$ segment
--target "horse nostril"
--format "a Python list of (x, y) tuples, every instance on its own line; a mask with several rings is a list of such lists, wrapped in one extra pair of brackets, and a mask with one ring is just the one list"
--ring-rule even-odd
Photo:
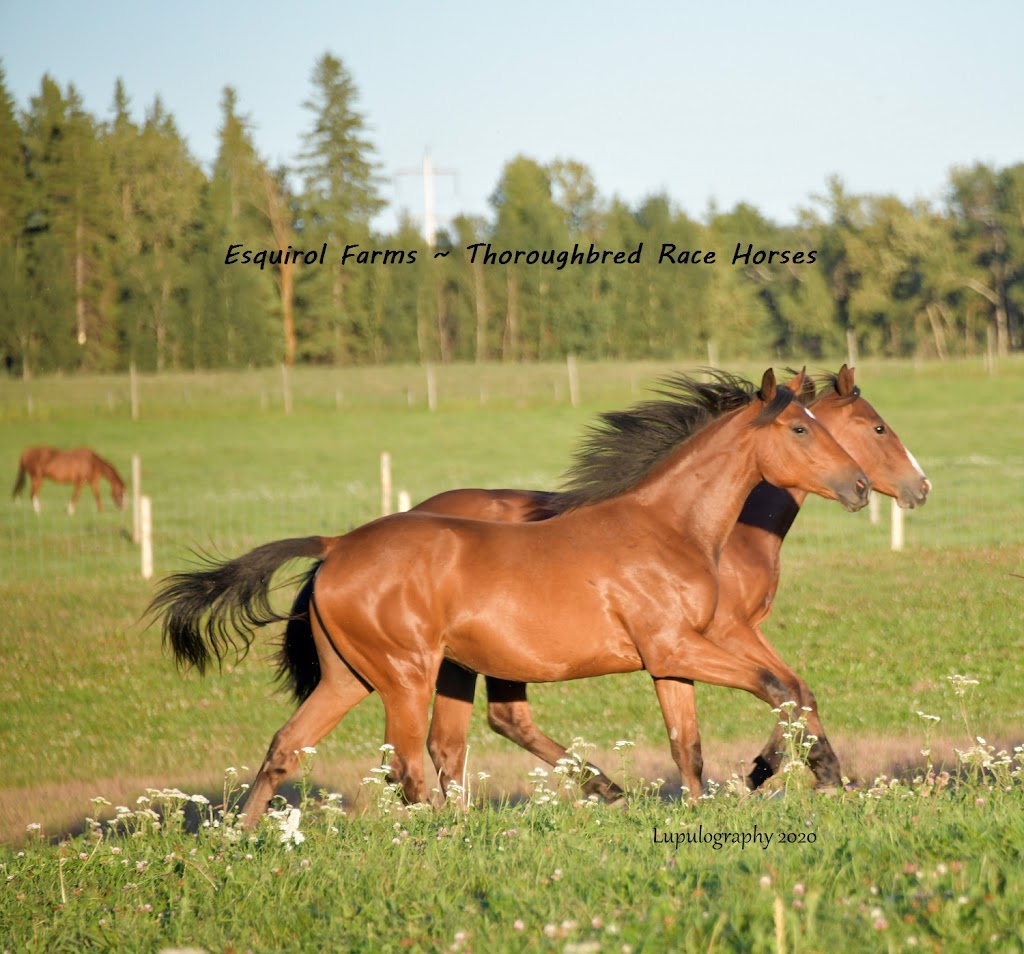
[(868, 484), (862, 479), (858, 479), (855, 484), (859, 497), (866, 497), (869, 490)]
[(927, 478), (922, 479), (922, 489), (925, 495), (931, 492), (932, 486), (932, 482)]

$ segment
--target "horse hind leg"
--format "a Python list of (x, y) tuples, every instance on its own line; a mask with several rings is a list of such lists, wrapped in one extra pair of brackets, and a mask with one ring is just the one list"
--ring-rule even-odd
[(385, 710), (385, 743), (391, 747), (389, 781), (400, 786), (404, 800), (410, 804), (431, 802), (425, 781), (423, 762), (423, 751), (426, 743), (431, 698), (436, 680), (437, 665), (425, 679), (414, 685), (396, 683), (394, 689), (382, 688), (381, 695)]
[(436, 686), (436, 692), (427, 742), (428, 751), (438, 775), (442, 793), (447, 796), (453, 783), (464, 790), (464, 780), (467, 751), (466, 740), (475, 697), (476, 674), (446, 659), (441, 663)]
[[(525, 684), (487, 677), (488, 711), (488, 721), (491, 729), (553, 766), (561, 760), (569, 757), (567, 749), (543, 733), (533, 721)], [(594, 764), (587, 762), (585, 767), (589, 774), (581, 786), (584, 793), (596, 795), (604, 801), (609, 803), (617, 801), (624, 796), (623, 790), (609, 778)]]
[(333, 669), (330, 677), (323, 679), (290, 719), (275, 735), (243, 807), (244, 825), (248, 828), (255, 826), (269, 805), (279, 787), (297, 768), (299, 754), (304, 748), (314, 746), (329, 733), (354, 706), (368, 696), (372, 690), (345, 666)]

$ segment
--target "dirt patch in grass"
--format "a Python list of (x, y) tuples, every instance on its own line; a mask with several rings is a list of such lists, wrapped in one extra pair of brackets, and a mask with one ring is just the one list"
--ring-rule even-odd
[[(47, 839), (84, 831), (86, 817), (101, 819), (112, 817), (115, 808), (95, 805), (91, 800), (100, 796), (113, 806), (123, 805), (133, 808), (147, 789), (178, 788), (188, 794), (204, 794), (214, 806), (223, 801), (222, 779), (212, 772), (207, 778), (158, 779), (129, 776), (0, 791), (0, 841), (18, 845), (28, 837), (27, 826), (38, 823)], [(867, 785), (880, 775), (909, 776), (923, 770), (922, 739), (896, 736), (837, 737), (832, 740), (844, 772), (854, 785)], [(529, 773), (541, 763), (533, 755), (507, 746), (476, 753), (471, 751), (466, 780), (472, 797), (521, 799), (531, 793)], [(680, 797), (680, 777), (666, 747), (640, 746), (619, 751), (595, 751), (589, 756), (612, 780), (630, 785), (664, 779), (661, 790), (666, 797)], [(355, 814), (365, 810), (374, 796), (372, 788), (361, 783), (372, 766), (349, 760), (337, 760), (314, 765), (312, 791), (341, 792), (346, 807)], [(751, 743), (717, 743), (705, 746), (705, 778), (723, 783), (733, 775), (746, 776), (755, 751)], [(955, 749), (968, 747), (965, 740), (932, 740), (932, 760), (937, 770), (956, 768)], [(1021, 741), (988, 740), (996, 749), (1010, 749)], [(289, 801), (297, 801), (295, 786), (282, 790)], [(554, 788), (557, 778), (553, 772), (547, 783)]]

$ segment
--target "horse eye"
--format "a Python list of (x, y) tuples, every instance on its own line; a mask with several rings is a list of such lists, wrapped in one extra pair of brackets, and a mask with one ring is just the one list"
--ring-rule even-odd
[(884, 425), (877, 425), (874, 429), (876, 433), (880, 435), (885, 433), (886, 429)]
[(792, 431), (796, 434), (801, 435), (806, 433), (806, 428), (801, 425), (797, 425), (792, 427)]

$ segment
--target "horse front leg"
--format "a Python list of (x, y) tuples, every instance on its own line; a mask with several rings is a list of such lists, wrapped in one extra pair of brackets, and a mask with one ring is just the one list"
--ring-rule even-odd
[(90, 484), (96, 504), (98, 512), (102, 512), (102, 506), (99, 480), (98, 478), (90, 482)]
[(67, 507), (67, 511), (70, 516), (73, 516), (75, 512), (77, 503), (81, 493), (83, 485), (83, 481), (77, 479), (74, 484), (72, 495)]
[[(528, 701), (526, 684), (486, 677), (488, 700), (488, 721), (491, 729), (553, 766), (560, 760), (568, 757), (567, 749), (543, 733), (534, 723)], [(624, 791), (595, 765), (587, 761), (588, 776), (581, 786), (584, 793), (596, 795), (606, 802), (615, 802), (624, 796)]]
[(682, 784), (691, 802), (696, 802), (702, 793), (703, 758), (696, 709), (695, 689), (692, 680), (672, 678), (655, 678), (654, 683), (669, 737), (671, 753), (680, 773)]
[[(788, 666), (757, 626), (751, 626), (744, 622), (717, 618), (706, 635), (717, 645), (752, 664), (769, 670), (786, 686), (790, 699), (801, 708), (796, 717), (803, 718), (808, 735), (813, 735), (815, 740), (808, 752), (808, 762), (819, 787), (832, 787), (842, 782), (838, 758), (827, 738), (818, 710), (816, 699), (805, 681)], [(747, 779), (752, 789), (758, 788), (780, 769), (783, 756), (786, 727), (777, 720), (770, 738), (756, 758)]]

